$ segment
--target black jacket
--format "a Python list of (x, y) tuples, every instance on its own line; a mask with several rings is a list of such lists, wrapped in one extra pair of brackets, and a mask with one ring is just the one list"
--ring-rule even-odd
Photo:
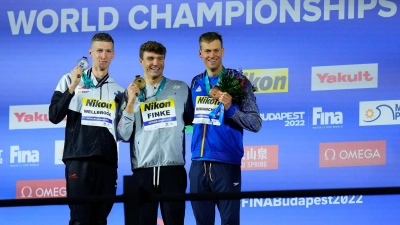
[(49, 120), (56, 124), (61, 122), (67, 115), (65, 135), (65, 141), (63, 155), (63, 161), (71, 159), (95, 158), (108, 164), (117, 166), (118, 156), (115, 135), (116, 128), (115, 125), (115, 115), (112, 120), (113, 127), (106, 127), (83, 125), (81, 124), (82, 118), (82, 109), (84, 98), (89, 101), (96, 102), (104, 102), (114, 104), (115, 107), (101, 108), (99, 103), (99, 111), (94, 112), (108, 111), (116, 113), (117, 108), (115, 95), (123, 91), (122, 87), (115, 83), (111, 77), (106, 78), (106, 82), (99, 81), (99, 84), (93, 75), (91, 78), (94, 85), (101, 84), (97, 88), (91, 89), (85, 89), (83, 81), (78, 85), (73, 94), (69, 93), (68, 88), (71, 82), (70, 74), (65, 74), (58, 84), (52, 97), (49, 109)]

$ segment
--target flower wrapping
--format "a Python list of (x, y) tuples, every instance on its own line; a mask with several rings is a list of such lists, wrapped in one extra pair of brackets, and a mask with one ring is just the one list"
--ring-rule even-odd
[[(219, 81), (210, 91), (210, 96), (214, 99), (218, 100), (222, 92), (227, 92), (232, 97), (232, 101), (238, 103), (247, 97), (247, 94), (245, 90), (246, 85), (248, 80), (245, 78), (241, 70), (226, 69), (224, 73), (219, 76), (221, 76)], [(219, 123), (222, 124), (224, 115), (224, 108), (222, 103), (220, 103), (217, 108), (214, 109), (209, 115), (210, 120), (214, 118), (217, 115), (219, 115)]]
[(210, 96), (215, 99), (218, 99), (221, 93), (221, 92), (225, 92), (230, 93), (228, 94), (232, 96), (232, 100), (237, 103), (246, 98), (247, 98), (247, 94), (245, 90), (246, 84), (247, 86), (248, 81), (243, 74), (242, 70), (241, 69), (237, 70), (230, 69), (226, 69), (226, 70), (225, 74), (222, 74), (221, 77), (220, 81), (210, 90)]

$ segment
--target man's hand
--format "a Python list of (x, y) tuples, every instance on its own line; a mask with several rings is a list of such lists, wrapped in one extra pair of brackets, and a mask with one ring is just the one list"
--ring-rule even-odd
[(211, 98), (216, 99), (214, 100), (218, 100), (220, 97), (222, 93), (218, 87), (213, 87), (212, 89), (211, 87), (210, 94)]
[(69, 92), (72, 94), (73, 94), (77, 86), (81, 80), (82, 75), (83, 71), (83, 70), (80, 66), (76, 66), (73, 70), (72, 69), (70, 73), (71, 75), (71, 84), (69, 88)]
[(130, 82), (132, 83), (128, 86), (127, 90), (128, 92), (128, 102), (134, 103), (136, 99), (136, 97), (140, 94), (140, 90), (138, 86), (133, 82)]
[(126, 109), (125, 109), (127, 113), (132, 114), (134, 110), (134, 103), (137, 97), (140, 93), (140, 90), (138, 86), (133, 82), (131, 82), (127, 89), (128, 95), (128, 99)]
[(224, 104), (224, 109), (227, 110), (231, 107), (232, 103), (232, 96), (228, 94), (230, 93), (224, 92), (222, 92), (218, 100), (220, 100), (218, 101)]

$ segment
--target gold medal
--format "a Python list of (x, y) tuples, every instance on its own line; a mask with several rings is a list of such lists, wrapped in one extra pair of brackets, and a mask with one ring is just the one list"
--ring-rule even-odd
[(139, 76), (141, 75), (136, 75), (135, 80), (134, 78), (134, 83), (140, 88), (138, 89), (142, 89), (141, 90), (145, 88), (146, 84), (145, 80), (141, 77)]

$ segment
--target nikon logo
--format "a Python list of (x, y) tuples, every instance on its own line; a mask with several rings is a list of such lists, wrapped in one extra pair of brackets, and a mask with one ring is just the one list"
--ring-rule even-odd
[(280, 68), (276, 69), (261, 69), (247, 70), (243, 70), (243, 75), (247, 77), (253, 86), (257, 89), (257, 93), (269, 93), (288, 92), (288, 68)]
[(219, 103), (219, 101), (208, 97), (198, 97), (197, 100), (197, 102), (195, 103), (200, 104), (207, 104), (218, 105)]
[(114, 103), (112, 102), (101, 101), (97, 99), (90, 99), (84, 98), (83, 101), (83, 105), (91, 107), (103, 108), (107, 108), (112, 110), (116, 107), (114, 107)]
[(171, 107), (171, 103), (169, 102), (150, 102), (152, 103), (145, 104), (144, 109), (144, 111), (153, 110), (162, 109), (167, 107)]

